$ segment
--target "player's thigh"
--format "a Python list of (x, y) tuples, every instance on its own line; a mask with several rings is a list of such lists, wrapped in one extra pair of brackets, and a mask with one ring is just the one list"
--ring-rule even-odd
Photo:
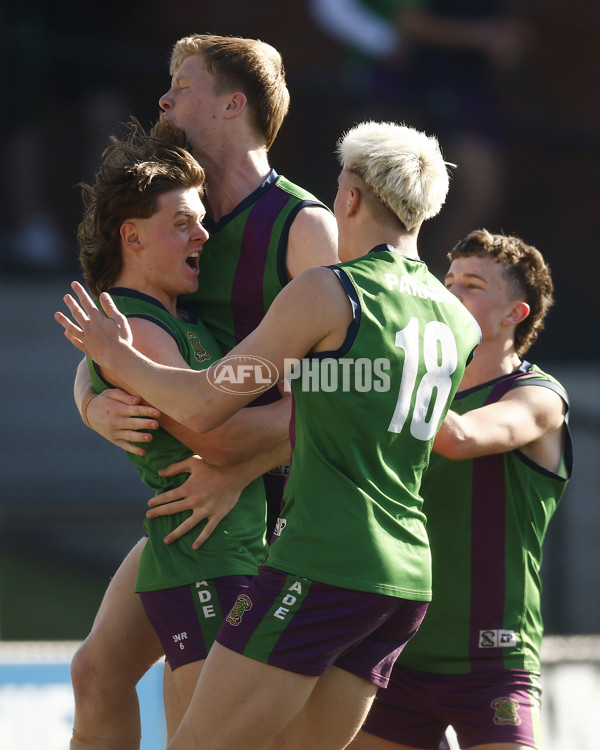
[(242, 747), (246, 750), (263, 750), (267, 743), (301, 710), (318, 678), (298, 674), (260, 662), (233, 651), (215, 642), (207, 658), (191, 703), (171, 746), (175, 750), (188, 750), (196, 743), (211, 750), (230, 750), (235, 747)]
[(303, 707), (319, 678), (296, 673), (261, 662), (235, 652), (215, 642), (204, 665), (195, 698), (201, 693), (212, 702), (215, 710), (219, 710), (216, 704), (223, 702), (222, 692), (216, 687), (225, 685), (232, 705), (237, 706), (239, 713), (252, 717), (261, 716), (265, 721), (271, 715), (274, 724), (280, 722), (282, 727), (294, 717)]
[(105, 659), (123, 671), (131, 669), (141, 676), (163, 653), (162, 646), (147, 618), (139, 597), (134, 588), (140, 556), (147, 540), (143, 538), (131, 550), (121, 564), (110, 582), (98, 611), (91, 631), (85, 642), (85, 648), (99, 659)]
[(378, 686), (345, 670), (334, 666), (319, 680), (305, 707), (306, 712), (324, 725), (329, 721), (343, 727), (348, 727), (351, 733), (347, 740), (357, 733), (370, 709), (378, 690)]
[(370, 708), (377, 691), (377, 686), (366, 680), (336, 667), (332, 667), (319, 680), (303, 708), (264, 750), (304, 750), (308, 748), (315, 750), (324, 750), (335, 747), (346, 747), (359, 730)]
[(163, 688), (167, 730), (169, 740), (172, 738), (184, 715), (189, 705), (205, 660), (201, 660), (187, 664), (172, 670), (168, 663), (165, 663)]

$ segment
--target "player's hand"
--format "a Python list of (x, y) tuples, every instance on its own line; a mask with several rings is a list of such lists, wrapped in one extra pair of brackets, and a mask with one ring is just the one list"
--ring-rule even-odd
[(161, 412), (153, 407), (143, 404), (141, 397), (132, 395), (121, 389), (114, 388), (106, 390), (92, 398), (89, 402), (86, 409), (86, 417), (89, 425), (93, 430), (118, 447), (126, 451), (139, 456), (145, 455), (145, 450), (137, 443), (148, 443), (153, 439), (153, 435), (145, 430), (158, 430)]
[(151, 509), (145, 514), (150, 519), (191, 509), (191, 515), (173, 531), (165, 537), (164, 542), (169, 544), (175, 541), (204, 520), (206, 524), (192, 545), (192, 549), (198, 549), (210, 536), (218, 524), (236, 504), (245, 485), (238, 478), (234, 466), (219, 467), (208, 463), (196, 455), (174, 464), (158, 472), (162, 477), (169, 477), (188, 472), (190, 477), (181, 486), (151, 498), (148, 504)]
[(106, 316), (98, 309), (82, 285), (74, 280), (71, 285), (79, 300), (79, 304), (70, 294), (65, 295), (64, 300), (72, 315), (75, 323), (61, 312), (55, 312), (55, 319), (65, 330), (65, 335), (72, 344), (83, 352), (99, 365), (111, 369), (111, 355), (120, 346), (131, 346), (133, 339), (132, 333), (127, 320), (117, 309), (108, 293), (100, 294), (100, 300)]

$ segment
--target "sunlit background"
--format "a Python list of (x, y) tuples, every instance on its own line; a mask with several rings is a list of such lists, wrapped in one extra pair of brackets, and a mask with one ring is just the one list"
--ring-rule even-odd
[[(334, 153), (336, 138), (356, 122), (372, 118), (403, 122), (438, 135), (446, 160), (456, 163), (447, 206), (421, 232), (420, 255), (438, 275), (446, 269), (445, 253), (469, 230), (483, 225), (492, 231), (519, 235), (540, 249), (552, 266), (557, 302), (529, 358), (561, 380), (569, 392), (575, 449), (575, 475), (552, 523), (544, 550), (544, 609), (547, 633), (557, 636), (600, 634), (600, 458), (600, 360), (596, 325), (600, 270), (598, 230), (600, 155), (600, 4), (593, 0), (509, 0), (499, 4), (527, 30), (518, 52), (490, 64), (472, 59), (468, 72), (408, 41), (401, 29), (387, 27), (389, 50), (382, 41), (367, 45), (367, 25), (356, 38), (347, 7), (376, 4), (330, 0), (285, 2), (269, 0), (79, 2), (32, 0), (0, 9), (1, 156), (0, 249), (0, 387), (3, 421), (0, 444), (0, 641), (78, 641), (87, 634), (109, 577), (141, 532), (141, 521), (149, 495), (125, 455), (82, 426), (72, 399), (72, 382), (79, 357), (52, 318), (72, 278), (79, 278), (75, 233), (81, 210), (78, 182), (92, 179), (109, 135), (132, 113), (149, 126), (158, 115), (158, 97), (169, 87), (168, 61), (171, 44), (188, 33), (205, 32), (262, 38), (282, 51), (293, 105), (271, 152), (271, 165), (332, 206), (338, 170)], [(481, 96), (464, 104), (472, 75), (479, 78)], [(341, 22), (335, 6), (347, 6)]]

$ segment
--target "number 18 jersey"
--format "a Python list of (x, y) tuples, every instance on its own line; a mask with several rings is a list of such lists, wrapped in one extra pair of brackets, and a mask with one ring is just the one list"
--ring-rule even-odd
[(282, 513), (267, 562), (269, 566), (330, 585), (421, 601), (431, 600), (431, 562), (420, 493), (421, 476), (428, 463), (432, 443), (461, 380), (467, 362), (480, 337), (479, 326), (463, 305), (429, 272), (425, 264), (395, 252), (391, 246), (379, 245), (365, 257), (332, 267), (352, 303), (353, 319), (341, 349), (307, 356), (291, 376), (294, 403), (291, 426), (292, 459)]

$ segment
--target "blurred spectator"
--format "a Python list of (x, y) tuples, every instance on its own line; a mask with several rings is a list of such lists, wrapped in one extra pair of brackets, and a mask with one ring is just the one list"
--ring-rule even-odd
[(357, 117), (402, 121), (438, 136), (447, 160), (457, 164), (448, 201), (449, 209), (426, 229), (422, 241), (434, 269), (442, 264), (444, 251), (473, 226), (495, 226), (501, 213), (504, 184), (503, 164), (506, 139), (502, 104), (497, 94), (497, 75), (520, 65), (532, 43), (532, 35), (524, 22), (509, 14), (503, 0), (491, 0), (484, 4), (477, 0), (309, 0), (314, 20), (347, 48), (344, 79), (348, 95), (357, 110)]
[(119, 46), (115, 20), (127, 28), (128, 13), (113, 2), (84, 4), (63, 0), (48, 4), (40, 0), (6, 7), (0, 15), (0, 39), (2, 43), (2, 82), (6, 105), (1, 131), (3, 148), (2, 154), (3, 184), (9, 187), (2, 202), (0, 229), (2, 240), (0, 267), (6, 270), (25, 270), (42, 273), (76, 263), (74, 229), (77, 223), (76, 208), (79, 204), (78, 182), (93, 175), (108, 133), (114, 132), (118, 122), (126, 120), (130, 110), (130, 77), (142, 70), (165, 72), (164, 56), (155, 59), (150, 49)]
[(370, 9), (369, 4), (360, 0), (309, 0), (312, 14), (316, 22), (326, 31), (338, 41), (356, 48), (365, 54), (375, 59), (393, 55), (399, 49), (401, 42), (401, 36), (399, 31), (393, 24)]

